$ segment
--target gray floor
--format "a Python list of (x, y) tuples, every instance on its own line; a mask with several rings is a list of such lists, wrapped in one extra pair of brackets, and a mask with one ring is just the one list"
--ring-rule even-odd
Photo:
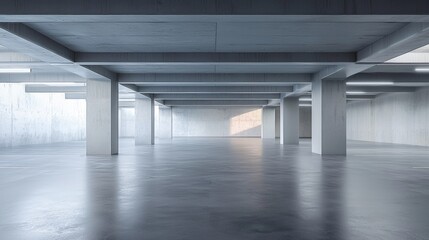
[(299, 147), (281, 145), (276, 141), (262, 141), (258, 139), (178, 139), (162, 142), (157, 145), (134, 147), (131, 139), (121, 141), (121, 155), (111, 157), (86, 157), (84, 142), (44, 145), (0, 150), (0, 239), (200, 239), (331, 239), (387, 239), (391, 240), (420, 239), (429, 239), (429, 148), (398, 145), (350, 142), (348, 157), (321, 157), (310, 152), (310, 142), (304, 140)]

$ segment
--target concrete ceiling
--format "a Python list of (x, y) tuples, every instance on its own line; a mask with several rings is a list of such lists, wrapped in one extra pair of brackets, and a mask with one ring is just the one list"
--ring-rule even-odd
[[(429, 52), (429, 16), (429, 2), (418, 0), (392, 3), (386, 0), (378, 0), (369, 4), (365, 1), (354, 1), (351, 5), (342, 0), (334, 0), (328, 4), (313, 0), (305, 4), (298, 0), (282, 1), (273, 0), (177, 1), (86, 0), (84, 4), (77, 4), (73, 1), (44, 1), (37, 5), (28, 0), (23, 0), (17, 5), (13, 0), (5, 0), (0, 7), (0, 43), (6, 47), (0, 49), (0, 67), (17, 65), (31, 67), (35, 73), (44, 74), (69, 72), (84, 78), (93, 78), (105, 80), (117, 80), (132, 91), (161, 96), (158, 101), (180, 100), (182, 105), (193, 100), (222, 101), (226, 104), (265, 103), (274, 98), (298, 96), (311, 92), (311, 79), (351, 79), (355, 81), (395, 79), (395, 86), (360, 88), (372, 93), (412, 91), (416, 88), (403, 88), (409, 86), (425, 86), (425, 78), (415, 77), (415, 67), (429, 62), (425, 57), (417, 64), (404, 64), (401, 57), (408, 53), (425, 54)], [(400, 76), (414, 81), (402, 82), (397, 78), (386, 74), (411, 74)], [(398, 62), (388, 64), (384, 62), (400, 57)], [(294, 82), (289, 74), (297, 74), (298, 80)], [(277, 77), (284, 78), (284, 82), (278, 81)], [(406, 59), (415, 59), (413, 54)], [(176, 79), (170, 74), (178, 74)], [(149, 76), (140, 74), (158, 74)], [(277, 76), (268, 74), (286, 74)], [(125, 79), (134, 79), (130, 83)]]
[(282, 22), (187, 22), (161, 22), (149, 23), (145, 22), (133, 23), (59, 23), (28, 23), (27, 25), (54, 40), (61, 43), (73, 51), (84, 52), (346, 52), (359, 50), (386, 35), (403, 26), (403, 23), (340, 23), (302, 22), (298, 23)]

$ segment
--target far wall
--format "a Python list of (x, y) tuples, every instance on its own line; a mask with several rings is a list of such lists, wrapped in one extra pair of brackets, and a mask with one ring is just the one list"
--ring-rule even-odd
[(173, 137), (261, 137), (261, 116), (262, 112), (260, 108), (250, 107), (173, 107)]
[(0, 147), (6, 147), (22, 145), (62, 142), (85, 139), (86, 133), (85, 129), (86, 123), (86, 105), (85, 100), (69, 100), (65, 99), (64, 93), (25, 93), (25, 85), (18, 83), (2, 83), (0, 86)]
[(347, 135), (348, 139), (356, 140), (380, 142), (429, 146), (429, 88), (424, 88), (412, 93), (396, 93), (384, 94), (370, 101), (356, 101), (347, 104)]

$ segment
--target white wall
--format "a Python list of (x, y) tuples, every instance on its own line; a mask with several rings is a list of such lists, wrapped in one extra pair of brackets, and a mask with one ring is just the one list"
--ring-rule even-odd
[(25, 93), (25, 84), (19, 84), (1, 83), (0, 86), (0, 147), (7, 147), (21, 145), (51, 143), (85, 139), (86, 109), (86, 105), (85, 100), (65, 100), (64, 94), (58, 93), (51, 94), (43, 93)]
[(347, 139), (380, 142), (429, 146), (429, 88), (423, 88), (413, 93), (398, 93), (384, 94), (371, 101), (356, 101), (347, 104)]
[(135, 108), (119, 108), (119, 137), (126, 138), (133, 138), (135, 135)]
[(261, 108), (249, 107), (173, 107), (173, 137), (261, 137)]

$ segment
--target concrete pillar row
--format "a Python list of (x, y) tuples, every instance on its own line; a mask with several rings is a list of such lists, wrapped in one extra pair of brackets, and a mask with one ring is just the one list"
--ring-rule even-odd
[(86, 115), (86, 151), (88, 155), (113, 155), (118, 153), (118, 81), (94, 80), (88, 79), (87, 82)]
[(299, 99), (296, 97), (287, 97), (289, 98), (284, 98), (280, 100), (280, 144), (299, 144)]
[(346, 86), (344, 80), (314, 80), (312, 87), (312, 151), (317, 154), (336, 155), (346, 155)]
[(135, 145), (153, 145), (155, 136), (154, 135), (155, 131), (154, 130), (154, 98), (153, 97), (149, 98), (137, 98), (135, 104)]
[(261, 134), (261, 138), (266, 139), (275, 139), (275, 108), (273, 107), (264, 107), (262, 110), (262, 121)]

